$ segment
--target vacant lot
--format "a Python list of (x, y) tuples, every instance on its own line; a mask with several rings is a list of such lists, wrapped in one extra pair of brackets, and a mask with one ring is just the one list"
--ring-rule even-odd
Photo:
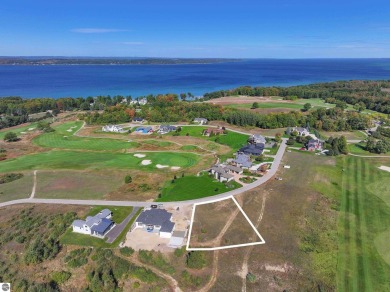
[(2, 202), (20, 199), (27, 198), (29, 198), (32, 191), (33, 183), (33, 173), (31, 172), (23, 172), (24, 176), (20, 179), (10, 182), (4, 184), (0, 184), (0, 202)]
[(125, 174), (116, 172), (99, 172), (95, 171), (91, 172), (79, 171), (63, 171), (60, 170), (56, 171), (39, 171), (37, 174), (37, 185), (35, 197), (40, 198), (51, 198), (56, 199), (60, 198), (65, 199), (103, 199), (105, 195), (120, 187), (124, 182), (124, 178)]

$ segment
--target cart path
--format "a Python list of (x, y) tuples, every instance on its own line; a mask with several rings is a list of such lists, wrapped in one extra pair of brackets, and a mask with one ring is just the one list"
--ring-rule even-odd
[(33, 181), (33, 185), (31, 194), (29, 199), (33, 199), (35, 195), (37, 182), (37, 170), (34, 170), (33, 174), (34, 176)]

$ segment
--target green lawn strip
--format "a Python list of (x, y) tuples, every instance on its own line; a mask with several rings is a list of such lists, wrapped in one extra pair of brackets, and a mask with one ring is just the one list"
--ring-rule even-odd
[(13, 200), (29, 198), (31, 194), (33, 185), (33, 173), (31, 172), (23, 172), (24, 176), (21, 178), (17, 180), (10, 182), (2, 184), (0, 184), (0, 202), (12, 201)]
[[(267, 155), (276, 155), (279, 149), (280, 145), (280, 142), (279, 144), (278, 142), (276, 147), (269, 148), (265, 148), (266, 150), (270, 150), (269, 151), (265, 151), (264, 154)], [(297, 146), (293, 145), (292, 147), (300, 147), (301, 149), (302, 145), (303, 144), (298, 144), (297, 142)]]
[(365, 143), (356, 143), (354, 144), (348, 144), (349, 153), (358, 155), (371, 156), (376, 156), (381, 155), (379, 156), (389, 155), (390, 158), (390, 152), (384, 154), (383, 152), (382, 154), (370, 153), (370, 152), (365, 150)]
[(381, 233), (375, 237), (374, 243), (377, 250), (380, 255), (389, 266), (390, 264), (390, 250), (389, 245), (390, 231), (390, 227), (388, 230)]
[[(142, 209), (140, 208), (117, 238), (112, 244), (105, 242), (105, 239), (102, 239), (87, 235), (84, 234), (74, 233), (70, 227), (60, 239), (61, 244), (70, 245), (87, 246), (105, 248), (114, 248), (118, 246), (121, 241), (125, 238), (127, 232), (138, 216)], [(114, 208), (119, 208), (121, 207), (106, 206), (97, 206), (92, 208), (90, 214), (93, 215), (92, 212), (99, 211), (101, 207), (103, 209), (108, 208), (114, 212), (115, 212)], [(126, 218), (130, 214), (132, 209), (129, 212), (129, 208), (133, 207), (122, 207), (123, 208), (127, 208), (127, 213), (120, 213), (120, 217)], [(121, 222), (115, 222), (118, 224)]]
[(14, 127), (12, 128), (7, 128), (0, 130), (0, 140), (2, 140), (4, 139), (4, 135), (8, 132), (13, 132), (20, 136), (22, 135), (21, 132), (26, 132), (26, 133), (31, 132), (33, 131), (29, 131), (30, 128), (34, 128), (35, 131), (37, 124), (37, 122), (33, 122), (35, 123), (30, 123), (26, 125)]
[(194, 145), (185, 145), (183, 146), (179, 149), (186, 151), (196, 150), (198, 147)]
[(173, 145), (174, 143), (167, 141), (151, 140), (144, 140), (140, 141), (141, 143), (153, 145), (161, 147), (167, 147)]
[(216, 195), (222, 193), (241, 187), (241, 185), (234, 181), (232, 181), (229, 183), (233, 187), (229, 188), (223, 183), (217, 181), (212, 177), (210, 177), (206, 174), (199, 176), (187, 176), (180, 178), (176, 179), (174, 183), (171, 181), (167, 181), (164, 186), (162, 192), (162, 197), (157, 200), (157, 201), (161, 202), (178, 201), (194, 199), (206, 197)]
[[(103, 169), (107, 168), (128, 169), (135, 169), (149, 171), (167, 171), (167, 169), (160, 169), (156, 168), (156, 164), (183, 167), (181, 168), (190, 167), (198, 163), (201, 157), (192, 153), (156, 152), (145, 152), (146, 158), (139, 158), (135, 157), (131, 154), (103, 152), (60, 151), (53, 150), (48, 152), (27, 155), (12, 159), (7, 160), (0, 162), (0, 172), (6, 172), (22, 170), (45, 169), (74, 169), (78, 170), (89, 169)], [(151, 160), (151, 165), (141, 165), (142, 160)]]

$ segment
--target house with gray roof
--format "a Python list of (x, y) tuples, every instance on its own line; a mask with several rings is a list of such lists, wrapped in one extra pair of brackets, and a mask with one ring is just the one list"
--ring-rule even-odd
[(173, 230), (174, 230), (175, 224), (172, 220), (172, 214), (164, 209), (156, 209), (153, 208), (149, 209), (144, 209), (135, 221), (134, 225), (133, 225), (132, 229), (138, 228), (142, 228), (145, 232), (158, 233), (160, 237), (165, 238), (171, 238)]
[(233, 164), (234, 163), (238, 166), (244, 168), (250, 168), (252, 165), (252, 163), (249, 155), (241, 153), (239, 153), (236, 155), (236, 159), (233, 160)]
[(264, 144), (249, 144), (243, 147), (238, 150), (238, 154), (244, 154), (249, 155), (258, 156), (262, 154), (264, 150)]
[(286, 134), (289, 135), (293, 133), (293, 132), (297, 132), (299, 136), (306, 136), (310, 134), (309, 130), (307, 128), (301, 127), (289, 127), (288, 129), (287, 127)]
[(248, 139), (248, 143), (253, 144), (261, 144), (265, 145), (266, 144), (266, 140), (265, 137), (259, 134), (254, 134)]
[(177, 127), (176, 126), (168, 125), (160, 125), (159, 129), (158, 129), (157, 133), (162, 134), (166, 134), (170, 132), (176, 131)]
[(229, 182), (234, 179), (234, 175), (230, 174), (228, 169), (226, 169), (220, 165), (215, 165), (211, 167), (209, 171), (215, 178), (221, 182)]
[(107, 233), (110, 230), (116, 225), (112, 220), (110, 220), (112, 216), (112, 212), (108, 209), (104, 209), (94, 216), (88, 216), (85, 221), (83, 220), (74, 220), (72, 224), (73, 232), (85, 234), (103, 238)]

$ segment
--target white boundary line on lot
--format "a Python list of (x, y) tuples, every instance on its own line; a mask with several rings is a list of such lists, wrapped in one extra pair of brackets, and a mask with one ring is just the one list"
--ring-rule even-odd
[[(265, 241), (256, 228), (242, 208), (237, 201), (233, 196), (229, 196), (229, 197), (212, 200), (205, 202), (199, 203), (195, 203), (193, 207), (191, 219), (191, 224), (189, 230), (188, 238), (186, 248), (187, 251), (210, 251), (226, 249), (240, 247), (251, 246), (256, 245), (265, 244)], [(232, 199), (246, 219), (255, 232), (258, 237), (259, 237), (261, 241), (241, 244), (232, 245), (216, 247), (204, 248), (191, 248), (189, 247), (190, 243), (190, 240), (192, 232), (192, 227), (193, 225), (196, 206), (205, 204), (214, 203), (220, 201), (226, 200), (228, 199)]]

